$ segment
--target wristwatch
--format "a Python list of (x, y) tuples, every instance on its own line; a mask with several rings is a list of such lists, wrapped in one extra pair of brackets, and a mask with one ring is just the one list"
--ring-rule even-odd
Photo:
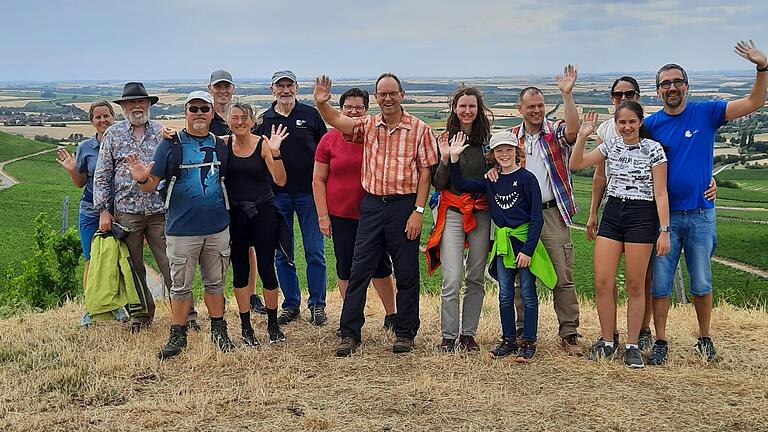
[(768, 72), (768, 65), (764, 66), (766, 67), (761, 68), (758, 66), (756, 66), (757, 73), (758, 72)]
[(418, 213), (423, 215), (425, 209), (422, 206), (416, 205), (414, 211)]
[(661, 225), (659, 229), (659, 233), (667, 232), (668, 233), (670, 232), (670, 228), (669, 225)]

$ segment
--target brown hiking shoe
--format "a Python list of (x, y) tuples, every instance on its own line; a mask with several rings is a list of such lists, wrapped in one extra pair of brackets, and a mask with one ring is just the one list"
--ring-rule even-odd
[(583, 354), (583, 348), (579, 345), (578, 340), (579, 334), (573, 334), (565, 337), (561, 339), (561, 344), (564, 349), (568, 355), (581, 357)]
[(356, 350), (359, 346), (361, 342), (351, 337), (342, 337), (340, 343), (337, 347), (336, 352), (336, 357), (348, 357), (352, 355)]
[(404, 353), (411, 352), (414, 347), (414, 340), (404, 337), (398, 337), (394, 344), (393, 343), (392, 352), (397, 354), (400, 353)]
[(460, 335), (458, 342), (458, 346), (459, 348), (468, 352), (475, 352), (480, 351), (480, 347), (476, 342), (473, 336), (464, 335)]
[(443, 338), (441, 343), (438, 347), (439, 351), (447, 353), (451, 353), (455, 351), (456, 344), (456, 340), (454, 339), (447, 338)]

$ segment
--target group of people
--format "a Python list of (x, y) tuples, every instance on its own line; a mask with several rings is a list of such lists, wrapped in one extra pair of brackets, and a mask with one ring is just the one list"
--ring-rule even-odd
[[(234, 348), (224, 317), (224, 277), (231, 257), (243, 345), (257, 345), (249, 311), (266, 311), (269, 342), (286, 340), (279, 327), (299, 318), (301, 299), (294, 257), (293, 220), (297, 216), (306, 258), (309, 322), (325, 325), (326, 270), (322, 236), (332, 237), (342, 304), (336, 356), (350, 356), (360, 345), (368, 285), (372, 282), (386, 310), (384, 327), (395, 332), (394, 353), (411, 352), (419, 327), (419, 245), (424, 212), (431, 185), (439, 192), (434, 227), (427, 240), (425, 252), (429, 274), (442, 267), (440, 351), (481, 350), (475, 339), (484, 296), (486, 262), (498, 284), (502, 336), (489, 355), (527, 363), (535, 357), (538, 328), (537, 279), (552, 292), (561, 344), (569, 355), (584, 355), (579, 339), (579, 306), (573, 279), (574, 250), (570, 230), (577, 210), (570, 171), (596, 166), (586, 235), (595, 241), (595, 288), (601, 335), (586, 353), (591, 360), (612, 359), (620, 352), (615, 278), (622, 254), (626, 265), (627, 331), (623, 359), (630, 368), (644, 367), (643, 351), (650, 350), (646, 362), (657, 365), (667, 362), (666, 325), (672, 282), (682, 250), (685, 255), (699, 327), (696, 349), (708, 362), (718, 358), (710, 333), (712, 304), (711, 259), (716, 241), (712, 163), (715, 131), (726, 122), (750, 114), (765, 104), (768, 60), (752, 41), (738, 43), (734, 51), (758, 67), (752, 93), (738, 100), (688, 101), (689, 80), (686, 71), (677, 64), (666, 64), (656, 73), (656, 92), (664, 107), (646, 118), (640, 99), (640, 87), (634, 77), (620, 77), (610, 89), (614, 116), (596, 128), (597, 114), (587, 111), (581, 119), (572, 93), (578, 76), (576, 67), (568, 64), (556, 79), (562, 97), (564, 120), (547, 120), (544, 95), (536, 86), (521, 90), (518, 101), (521, 125), (492, 134), (490, 112), (479, 89), (462, 84), (453, 95), (445, 131), (436, 138), (429, 126), (401, 107), (405, 94), (400, 78), (388, 72), (376, 79), (373, 93), (381, 113), (368, 116), (369, 93), (354, 87), (341, 94), (338, 109), (332, 106), (331, 79), (323, 75), (314, 81), (314, 108), (296, 100), (298, 84), (292, 71), (275, 72), (270, 85), (276, 101), (258, 119), (250, 105), (231, 102), (235, 85), (228, 71), (213, 72), (208, 91), (191, 92), (184, 103), (186, 127), (178, 132), (149, 119), (150, 106), (158, 101), (139, 83), (127, 83), (118, 102), (127, 120), (113, 124), (115, 115), (108, 101), (93, 104), (90, 118), (98, 133), (79, 145), (76, 158), (61, 149), (59, 159), (77, 186), (86, 186), (80, 210), (80, 235), (87, 261), (90, 236), (116, 222), (128, 230), (127, 245), (142, 278), (146, 278), (141, 257), (146, 238), (170, 292), (172, 311), (171, 335), (158, 354), (161, 359), (177, 355), (186, 345), (187, 328), (199, 329), (191, 289), (195, 268), (200, 267), (213, 340), (223, 352)], [(153, 320), (154, 304), (146, 315), (130, 317), (136, 332)], [(253, 290), (257, 272), (262, 281), (265, 307)], [(597, 147), (587, 153), (584, 145), (597, 130)], [(278, 286), (283, 292), (282, 314), (277, 315)], [(656, 341), (649, 328), (652, 316)]]

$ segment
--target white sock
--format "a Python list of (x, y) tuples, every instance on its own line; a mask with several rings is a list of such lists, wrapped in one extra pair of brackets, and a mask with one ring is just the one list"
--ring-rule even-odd
[(604, 345), (609, 347), (612, 348), (614, 347), (614, 343), (613, 341), (607, 342), (609, 341), (603, 341)]
[(634, 348), (638, 348), (639, 350), (639, 345), (637, 344), (626, 344), (625, 348), (627, 349)]

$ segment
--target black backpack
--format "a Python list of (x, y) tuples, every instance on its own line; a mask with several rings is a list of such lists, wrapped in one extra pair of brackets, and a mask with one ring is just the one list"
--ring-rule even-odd
[(167, 211), (172, 193), (173, 187), (183, 168), (195, 167), (199, 165), (203, 165), (216, 164), (219, 169), (219, 179), (221, 186), (226, 209), (230, 209), (228, 197), (225, 184), (229, 153), (229, 149), (223, 140), (209, 132), (209, 135), (213, 137), (215, 142), (215, 151), (219, 161), (199, 164), (192, 166), (185, 166), (182, 164), (183, 156), (182, 144), (180, 140), (180, 135), (183, 131), (175, 134), (171, 141), (171, 149), (164, 179), (160, 183), (158, 187), (158, 191), (164, 202), (164, 207)]

